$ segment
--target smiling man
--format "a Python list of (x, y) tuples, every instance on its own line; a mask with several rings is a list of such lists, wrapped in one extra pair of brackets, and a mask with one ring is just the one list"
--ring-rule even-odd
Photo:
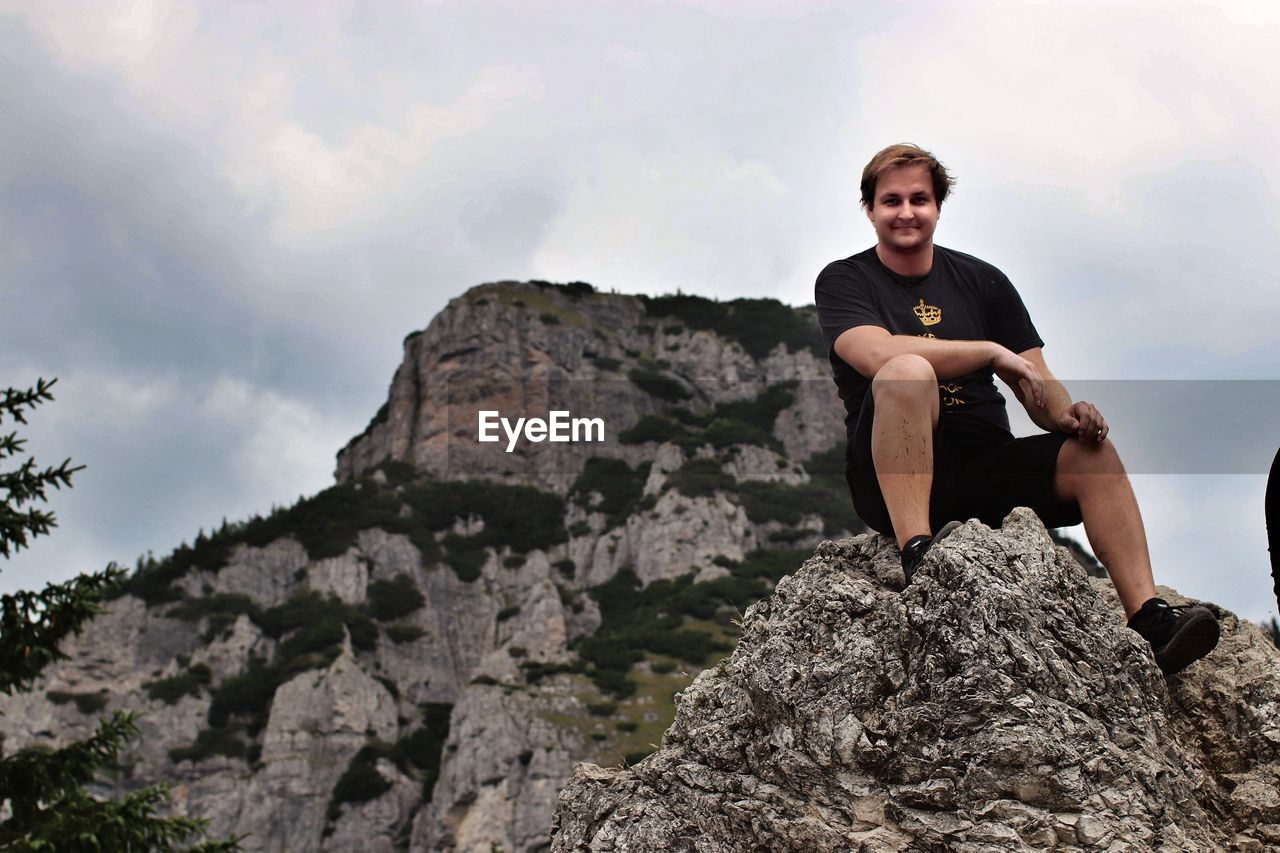
[[(1173, 674), (1210, 652), (1219, 640), (1217, 619), (1206, 607), (1173, 607), (1157, 596), (1140, 511), (1104, 418), (1093, 404), (1073, 400), (1044, 362), (1042, 342), (1018, 293), (1001, 270), (975, 257), (933, 243), (941, 208), (955, 181), (931, 153), (911, 144), (897, 144), (877, 153), (862, 172), (861, 201), (878, 238), (876, 246), (827, 266), (817, 278), (815, 299), (835, 381), (847, 412), (846, 476), (857, 514), (872, 528), (896, 538), (908, 584), (928, 549), (960, 521), (973, 516), (994, 527), (1016, 506), (1030, 506), (1050, 528), (1083, 523), (1094, 552), (1107, 570), (1123, 604), (1129, 625), (1150, 642), (1161, 670)], [(1014, 439), (995, 375), (1007, 385), (1044, 434)]]

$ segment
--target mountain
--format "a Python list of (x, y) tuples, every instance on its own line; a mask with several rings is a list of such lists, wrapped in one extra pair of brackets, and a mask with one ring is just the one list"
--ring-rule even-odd
[[(247, 833), (249, 850), (545, 849), (558, 792), (580, 760), (606, 766), (634, 762), (651, 752), (674, 715), (673, 696), (734, 647), (739, 617), (826, 539), (860, 534), (842, 477), (842, 414), (822, 353), (814, 313), (769, 300), (714, 301), (688, 295), (648, 298), (602, 293), (583, 283), (501, 282), (477, 286), (451, 302), (423, 331), (409, 335), (386, 402), (363, 432), (338, 453), (335, 486), (267, 516), (225, 525), (160, 559), (142, 559), (121, 595), (66, 648), (72, 659), (49, 668), (31, 692), (0, 699), (0, 733), (7, 751), (85, 737), (101, 712), (143, 710), (142, 731), (100, 789), (119, 792), (162, 779), (173, 781), (175, 810), (210, 818), (213, 834)], [(557, 417), (581, 420), (578, 441), (553, 441), (527, 426), (540, 419), (554, 435)]]
[[(1220, 644), (1209, 657), (1166, 681), (1143, 640), (1127, 627), (1110, 583), (1090, 577), (1050, 539), (1034, 513), (1019, 508), (995, 531), (972, 520), (935, 548), (905, 591), (895, 548), (881, 535), (823, 542), (803, 567), (745, 613), (736, 651), (681, 693), (676, 717), (657, 752), (626, 769), (580, 764), (560, 797), (552, 850), (738, 850), (1275, 850), (1280, 845), (1280, 654), (1262, 630), (1214, 606), (1224, 628)], [(1160, 590), (1171, 602), (1186, 603), (1174, 590)]]

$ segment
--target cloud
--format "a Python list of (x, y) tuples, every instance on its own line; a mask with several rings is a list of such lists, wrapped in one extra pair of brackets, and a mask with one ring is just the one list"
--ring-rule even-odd
[[(1088, 15), (1075, 6), (994, 2), (933, 11), (871, 36), (853, 56), (858, 86), (838, 136), (870, 152), (893, 140), (910, 139), (932, 148), (959, 173), (960, 185), (939, 226), (938, 241), (987, 257), (1007, 270), (1055, 341), (1078, 340), (1086, 322), (1089, 341), (1067, 357), (1068, 376), (1113, 377), (1119, 363), (1127, 376), (1212, 376), (1244, 353), (1256, 355), (1268, 342), (1265, 328), (1241, 322), (1241, 311), (1280, 311), (1280, 291), (1265, 284), (1280, 255), (1271, 235), (1280, 213), (1273, 166), (1260, 153), (1280, 145), (1280, 118), (1269, 108), (1280, 76), (1280, 57), (1266, 47), (1277, 35), (1274, 13), (1263, 27), (1259, 8), (1239, 3), (1229, 15), (1209, 4), (1167, 3), (1157, 17), (1143, 4), (1086, 4)], [(1208, 373), (1195, 364), (1132, 352), (1151, 340), (1176, 342), (1202, 355)]]
[(669, 291), (675, 288), (726, 292), (745, 281), (754, 283), (788, 269), (796, 260), (787, 249), (787, 233), (796, 230), (794, 225), (779, 226), (778, 215), (788, 189), (770, 162), (758, 159), (737, 160), (721, 150), (686, 150), (677, 158), (652, 158), (632, 148), (610, 145), (599, 150), (575, 171), (570, 192), (532, 261), (537, 275), (560, 280), (585, 279), (631, 292)]
[[(102, 568), (111, 558), (130, 565), (136, 556), (150, 550), (161, 556), (202, 529), (211, 530), (223, 519), (245, 518), (319, 491), (332, 483), (333, 455), (351, 434), (345, 413), (325, 413), (308, 401), (289, 397), (232, 376), (221, 376), (206, 385), (186, 386), (175, 373), (161, 378), (99, 371), (91, 368), (62, 374), (54, 387), (55, 401), (39, 407), (19, 433), (30, 441), (26, 451), (43, 467), (68, 458), (85, 468), (74, 476), (72, 489), (52, 492), (49, 507), (57, 514), (60, 527), (8, 562), (0, 586), (7, 590), (37, 586), (35, 580)], [(45, 366), (0, 362), (4, 375), (24, 379), (51, 375)]]
[[(247, 204), (271, 210), (271, 237), (276, 244), (294, 250), (316, 249), (325, 243), (363, 234), (405, 210), (430, 208), (430, 192), (449, 182), (450, 156), (440, 150), (443, 142), (482, 135), (488, 126), (510, 119), (505, 113), (529, 109), (537, 100), (540, 88), (535, 70), (527, 67), (487, 67), (480, 69), (467, 88), (446, 106), (413, 101), (403, 106), (402, 131), (391, 126), (366, 122), (333, 140), (295, 120), (285, 120), (254, 144), (244, 144), (229, 153), (227, 169), (231, 181)], [(282, 85), (275, 76), (268, 82), (273, 88)]]
[(1143, 511), (1156, 583), (1174, 587), (1185, 595), (1222, 604), (1243, 618), (1259, 623), (1277, 616), (1277, 603), (1272, 587), (1263, 508), (1266, 477), (1262, 476), (1234, 476), (1226, 477), (1136, 475), (1131, 480)]
[(261, 495), (271, 495), (275, 501), (290, 496), (311, 494), (330, 485), (332, 475), (319, 473), (317, 460), (332, 459), (335, 452), (351, 435), (344, 418), (327, 417), (303, 400), (287, 398), (269, 389), (256, 388), (243, 380), (221, 375), (204, 393), (198, 404), (198, 413), (215, 429), (233, 430), (237, 433), (229, 457), (233, 481), (243, 498), (252, 500)]
[[(1275, 270), (1280, 115), (1273, 108), (1280, 75), (1275, 4), (1142, 4), (918, 3), (857, 8), (835, 3), (479, 4), (129, 2), (36, 4), (0, 0), (0, 108), (7, 120), (0, 142), (0, 297), (21, 309), (0, 313), (0, 365), (35, 365), (66, 380), (32, 444), (90, 463), (62, 511), (68, 565), (87, 553), (131, 557), (147, 546), (160, 552), (223, 517), (238, 518), (327, 483), (334, 451), (369, 420), (401, 355), (400, 341), (469, 285), (501, 278), (585, 279), (607, 289), (779, 297), (808, 304), (817, 270), (873, 241), (856, 201), (856, 179), (872, 151), (904, 137), (934, 148), (961, 178), (940, 224), (939, 241), (999, 264), (1019, 286), (1046, 341), (1049, 363), (1065, 378), (1275, 378), (1280, 359), (1266, 318), (1280, 310)], [(1169, 541), (1197, 492), (1181, 485), (1153, 495), (1148, 527)], [(1223, 542), (1246, 541), (1254, 523), (1222, 516)], [(1192, 564), (1190, 549), (1160, 558)]]

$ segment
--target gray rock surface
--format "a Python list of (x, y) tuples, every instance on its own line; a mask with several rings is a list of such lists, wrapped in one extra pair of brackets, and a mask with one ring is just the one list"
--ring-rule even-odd
[(557, 792), (571, 773), (575, 758), (585, 750), (581, 735), (552, 722), (572, 701), (554, 680), (538, 691), (515, 690), (501, 685), (472, 685), (454, 708), (449, 739), (445, 747), (446, 761), (431, 803), (419, 813), (413, 832), (411, 849), (427, 851), (532, 850), (546, 847)]
[(1034, 514), (1018, 509), (997, 532), (971, 521), (930, 552), (915, 582), (904, 591), (896, 551), (884, 536), (823, 543), (803, 568), (748, 611), (738, 649), (721, 667), (703, 672), (683, 695), (660, 750), (634, 767), (619, 770), (581, 764), (559, 797), (552, 850), (768, 850), (1277, 849), (1280, 837), (1280, 653), (1255, 629), (1222, 610), (1223, 642), (1210, 656), (1166, 682), (1143, 639), (1126, 627), (1106, 581), (1091, 581), (1063, 549), (1055, 547)]
[(277, 540), (262, 548), (240, 545), (235, 548), (227, 565), (221, 568), (212, 579), (213, 592), (247, 594), (265, 608), (285, 601), (301, 584), (300, 573), (308, 563), (308, 556), (302, 545), (292, 539), (285, 538)]
[[(385, 687), (368, 675), (355, 660), (348, 643), (341, 654), (326, 670), (302, 672), (278, 688), (263, 738), (261, 767), (241, 790), (232, 828), (235, 833), (252, 833), (254, 849), (281, 850), (313, 849), (323, 832), (326, 809), (335, 784), (369, 736), (394, 742), (397, 730), (396, 703)], [(376, 829), (390, 832), (390, 826)]]

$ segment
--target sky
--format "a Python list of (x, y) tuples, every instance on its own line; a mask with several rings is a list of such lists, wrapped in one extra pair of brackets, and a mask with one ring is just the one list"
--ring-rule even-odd
[(0, 567), (0, 591), (35, 587), (151, 551), (159, 557), (203, 530), (310, 495), (333, 483), (334, 455), (382, 404), (405, 338), (473, 284), (502, 279), (581, 280), (624, 293), (691, 293), (812, 303), (814, 276), (828, 261), (868, 248), (875, 238), (856, 201), (861, 167), (884, 144), (911, 140), (937, 153), (959, 180), (943, 208), (936, 241), (996, 263), (1018, 287), (1042, 336), (1048, 365), (1067, 385), (1099, 395), (1143, 509), (1157, 580), (1256, 620), (1275, 616), (1262, 508), (1267, 468), (1280, 441), (1279, 286), (1280, 6), (1261, 2), (530, 2), (0, 2), (0, 389), (56, 376), (55, 396), (19, 431), (42, 466), (68, 458), (88, 466), (49, 501), (60, 527)]

